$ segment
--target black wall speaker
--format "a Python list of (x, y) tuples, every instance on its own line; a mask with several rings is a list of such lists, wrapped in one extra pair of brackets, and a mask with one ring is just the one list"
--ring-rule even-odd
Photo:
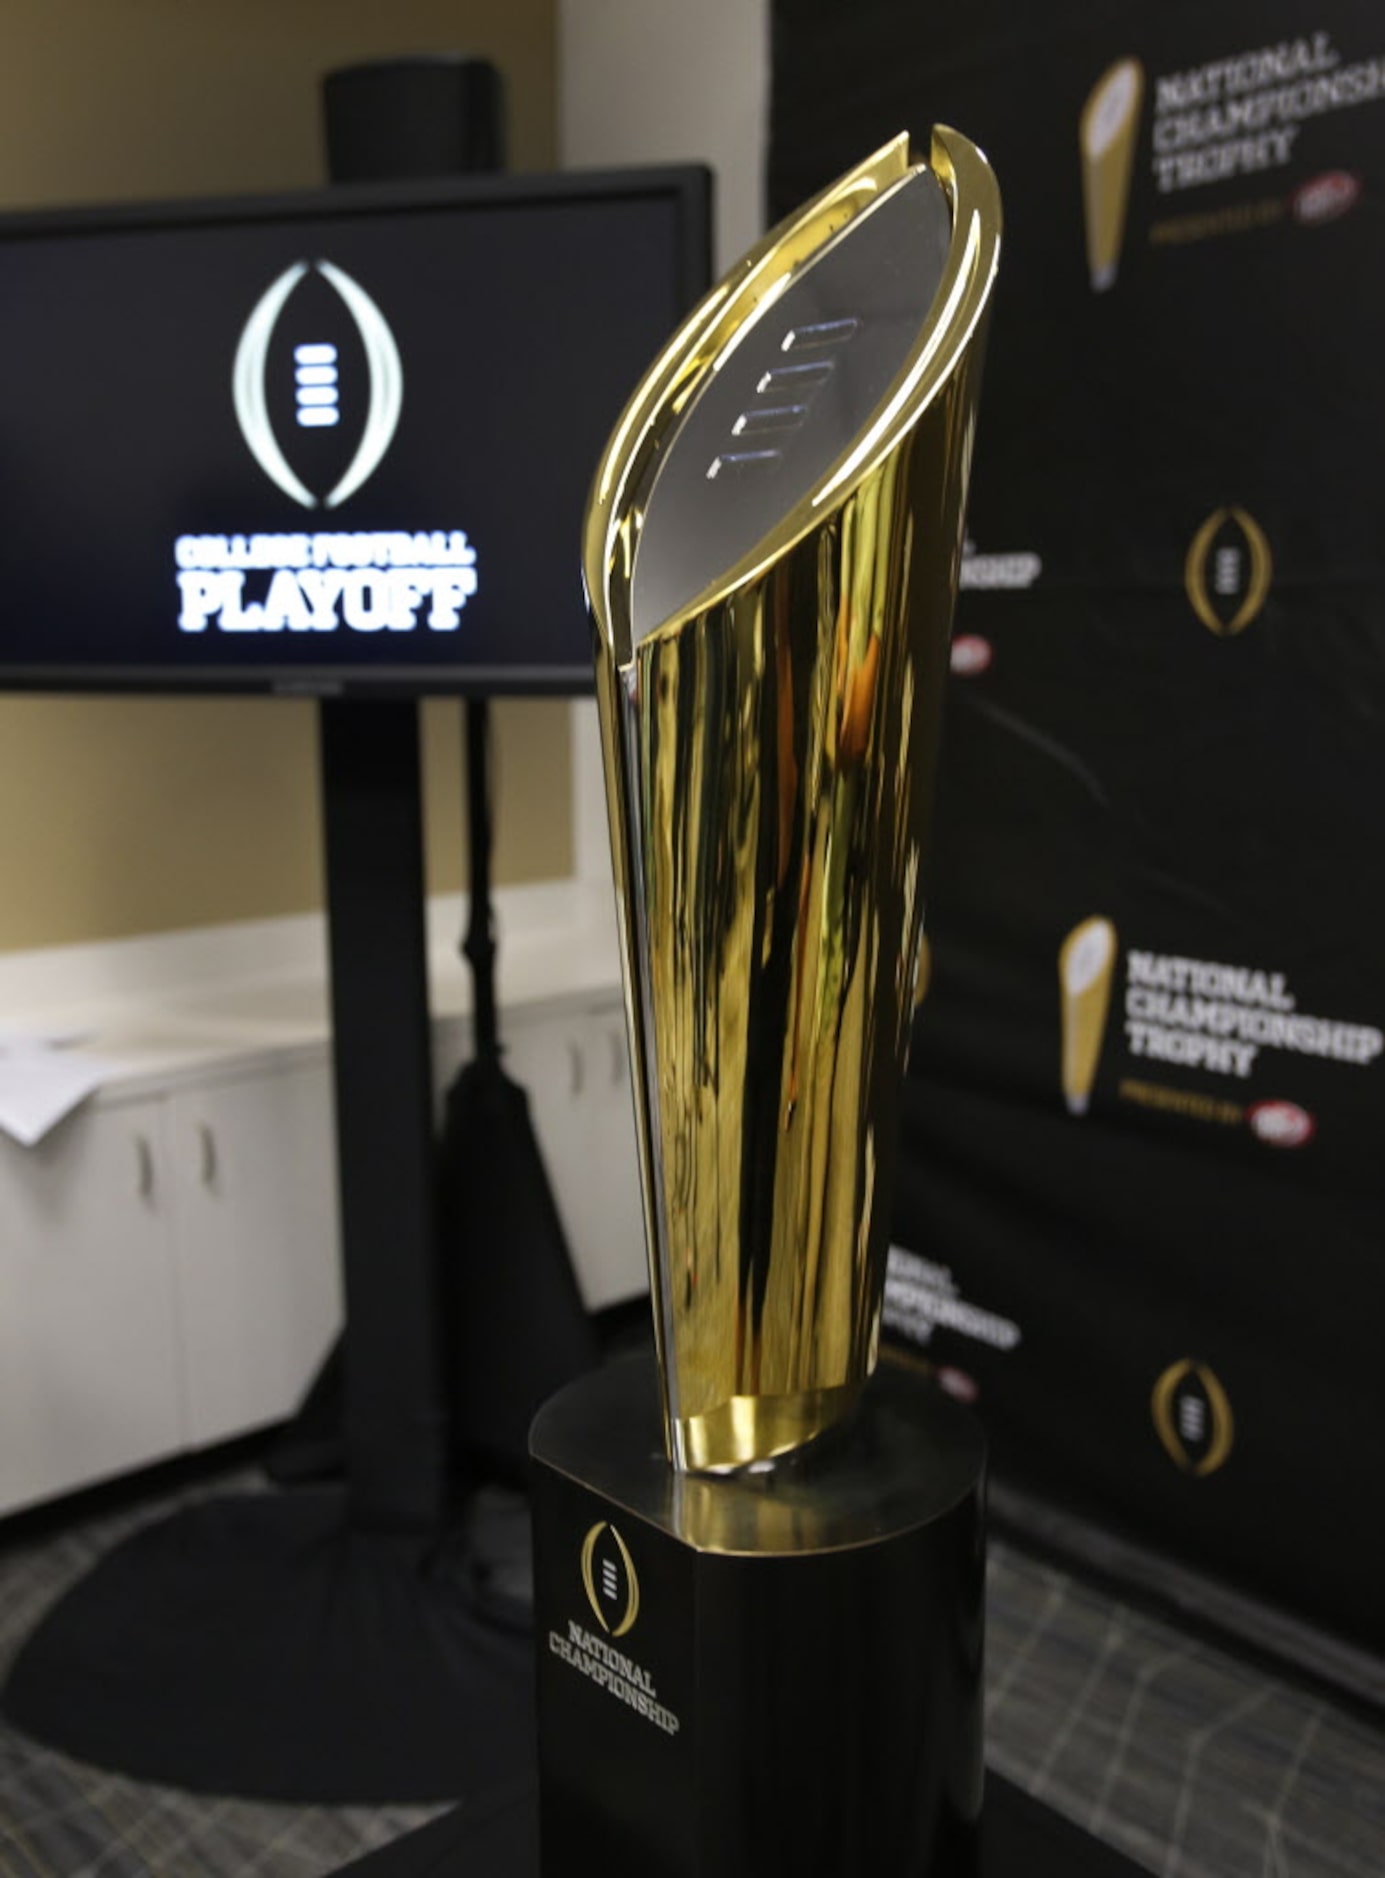
[(339, 183), (397, 180), (502, 169), (505, 163), (503, 81), (499, 70), (486, 59), (443, 54), (388, 59), (343, 67), (324, 75), (323, 106), (329, 177)]

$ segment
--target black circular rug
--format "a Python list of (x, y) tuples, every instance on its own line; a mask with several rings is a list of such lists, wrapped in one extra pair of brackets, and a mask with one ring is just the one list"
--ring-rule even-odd
[(420, 1803), (472, 1797), (531, 1774), (534, 1762), (532, 1651), (523, 1603), (506, 1595), (460, 1540), (439, 1542), (350, 1530), (339, 1491), (315, 1490), (212, 1500), (157, 1522), (119, 1545), (45, 1617), (16, 1660), (2, 1700), (6, 1717), (29, 1735), (78, 1758), (130, 1775), (206, 1792), (312, 1803)]

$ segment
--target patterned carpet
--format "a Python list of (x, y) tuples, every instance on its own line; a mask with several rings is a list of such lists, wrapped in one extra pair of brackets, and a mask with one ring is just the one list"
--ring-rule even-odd
[[(1385, 1733), (1325, 1698), (1266, 1675), (1010, 1545), (992, 1542), (988, 1610), (988, 1761), (1000, 1772), (1163, 1878), (1385, 1878)], [(317, 1878), (433, 1815), (420, 1808), (309, 1808), (194, 1796), (109, 1775), (37, 1746), (0, 1724), (0, 1878)], [(0, 1673), (43, 1610), (112, 1542), (174, 1503), (164, 1498), (83, 1519), (59, 1532), (0, 1532)]]
[(993, 1544), (988, 1589), (988, 1764), (1162, 1878), (1385, 1878), (1385, 1733), (1325, 1699), (1265, 1674), (1021, 1553)]

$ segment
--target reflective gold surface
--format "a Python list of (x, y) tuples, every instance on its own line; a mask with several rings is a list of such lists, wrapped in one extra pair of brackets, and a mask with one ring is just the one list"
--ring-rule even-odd
[(655, 630), (632, 633), (629, 589), (646, 505), (668, 440), (730, 343), (836, 235), (909, 173), (915, 161), (901, 136), (774, 232), (702, 303), (651, 370), (617, 427), (595, 481), (584, 541), (584, 571), (598, 631), (597, 680), (620, 912), (652, 1280), (670, 1455), (681, 1470), (726, 1470), (793, 1450), (844, 1415), (876, 1360), (896, 1116), (921, 937), (921, 882), (974, 426), (982, 334), (999, 248), (999, 198), (986, 161), (956, 132), (935, 131), (930, 163), (952, 210), (951, 242), (934, 304), (885, 394), (808, 495), (777, 519), (754, 550)]

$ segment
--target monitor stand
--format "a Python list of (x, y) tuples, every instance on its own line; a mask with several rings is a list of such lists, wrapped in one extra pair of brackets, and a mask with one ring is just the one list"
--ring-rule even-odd
[(346, 1494), (351, 1523), (364, 1531), (432, 1533), (442, 1526), (448, 1502), (447, 1443), (443, 1407), (435, 1187), (433, 1098), (427, 975), (419, 706), (412, 700), (331, 700), (319, 707), (339, 1185), (346, 1320), (344, 1332)]
[[(118, 1546), (50, 1612), (20, 1652), (3, 1695), (3, 1712), (20, 1728), (78, 1757), (141, 1777), (203, 1791), (321, 1803), (410, 1803), (474, 1797), (527, 1774), (533, 1755), (532, 1652), (527, 1608), (511, 1592), (527, 1570), (528, 1513), (479, 1493), (456, 1503), (449, 1464), (459, 1442), (493, 1463), (524, 1456), (529, 1409), (596, 1356), (521, 1091), (500, 1070), (491, 966), (485, 698), (467, 700), (473, 910), (466, 950), (476, 977), (476, 1055), (449, 1092), (441, 1185), (436, 1155), (428, 1001), (418, 703), (410, 699), (324, 700), (320, 730), (345, 1308), (339, 1390), (324, 1382), (318, 1396), (342, 1395), (344, 1485), (205, 1500), (152, 1525)], [(323, 88), (334, 181), (501, 166), (504, 140), (500, 75), (486, 61), (444, 57), (380, 61), (330, 75)], [(453, 1345), (444, 1363), (443, 1260), (448, 1267)], [(448, 1240), (439, 1259), (439, 1197)], [(470, 1181), (455, 1166), (466, 1143)]]

